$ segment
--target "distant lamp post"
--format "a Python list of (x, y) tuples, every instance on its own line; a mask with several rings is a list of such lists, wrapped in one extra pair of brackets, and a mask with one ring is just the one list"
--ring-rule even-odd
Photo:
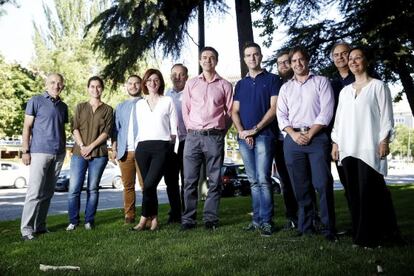
[(410, 146), (411, 140), (411, 130), (412, 129), (408, 128), (408, 138), (407, 153), (407, 159), (411, 161), (412, 160), (411, 151), (411, 144)]

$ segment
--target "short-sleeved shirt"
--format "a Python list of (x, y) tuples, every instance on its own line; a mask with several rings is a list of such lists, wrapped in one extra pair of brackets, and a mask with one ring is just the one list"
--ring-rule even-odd
[[(270, 100), (272, 96), (278, 96), (280, 88), (282, 84), (282, 80), (276, 75), (268, 72), (264, 70), (254, 78), (252, 78), (248, 75), (239, 81), (236, 85), (235, 90), (234, 101), (238, 101), (240, 106), (239, 113), (241, 123), (244, 129), (252, 129), (260, 122), (271, 106), (271, 102)], [(276, 120), (275, 120), (260, 131), (259, 135), (274, 137), (277, 137), (278, 130)]]
[(35, 117), (32, 129), (32, 137), (30, 141), (30, 152), (35, 153), (60, 154), (65, 152), (66, 140), (64, 124), (68, 122), (68, 106), (58, 98), (57, 101), (46, 92), (41, 95), (33, 96), (28, 102), (26, 107), (25, 114)]
[[(85, 145), (89, 145), (99, 137), (102, 133), (106, 133), (109, 138), (112, 132), (113, 120), (113, 111), (112, 107), (104, 103), (102, 103), (93, 113), (93, 109), (89, 102), (85, 102), (77, 105), (76, 107), (74, 116), (72, 122), (72, 133), (75, 129), (79, 130), (82, 140)], [(91, 157), (99, 157), (108, 155), (107, 144), (105, 140), (91, 152)], [(75, 144), (73, 150), (73, 154), (81, 155), (79, 145)]]

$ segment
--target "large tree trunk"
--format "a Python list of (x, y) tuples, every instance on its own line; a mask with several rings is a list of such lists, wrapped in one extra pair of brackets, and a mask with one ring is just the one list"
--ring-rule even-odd
[[(198, 8), (198, 45), (199, 53), (201, 53), (201, 49), (205, 47), (205, 35), (204, 16), (204, 1), (200, 1)], [(202, 72), (202, 69), (200, 65), (198, 66), (199, 70), (199, 74), (203, 73)]]
[(409, 70), (407, 66), (406, 61), (404, 58), (400, 58), (398, 62), (398, 66), (396, 69), (400, 77), (400, 79), (407, 97), (408, 102), (410, 106), (412, 113), (414, 117), (414, 83), (413, 79), (410, 74)]
[(247, 73), (248, 69), (243, 59), (243, 47), (246, 42), (253, 42), (254, 38), (253, 39), (253, 34), (251, 14), (250, 1), (248, 0), (235, 0), (235, 4), (237, 23), (238, 38), (239, 46), (240, 65), (241, 71), (241, 75), (242, 79)]

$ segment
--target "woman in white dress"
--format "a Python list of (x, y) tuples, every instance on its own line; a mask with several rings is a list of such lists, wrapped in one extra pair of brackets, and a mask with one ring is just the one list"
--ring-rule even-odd
[(148, 222), (150, 230), (158, 230), (158, 210), (157, 187), (163, 175), (164, 175), (168, 151), (170, 147), (170, 143), (175, 140), (177, 133), (177, 117), (173, 102), (171, 98), (163, 95), (165, 85), (163, 77), (160, 71), (155, 69), (148, 69), (145, 74), (141, 83), (144, 99), (137, 102), (136, 106), (137, 114), (138, 132), (137, 139), (138, 143), (135, 152), (135, 159), (140, 169), (144, 184), (143, 190), (142, 211), (140, 221), (132, 230), (139, 231), (144, 230)]
[(387, 173), (387, 162), (386, 157), (389, 153), (389, 146), (394, 134), (394, 126), (391, 95), (389, 89), (385, 83), (370, 76), (368, 72), (368, 62), (366, 52), (361, 48), (357, 47), (350, 50), (348, 64), (351, 71), (355, 76), (355, 82), (343, 88), (340, 93), (338, 107), (331, 136), (333, 141), (332, 158), (341, 162), (343, 166), (349, 188), (349, 194), (353, 233), (353, 241), (355, 245), (366, 247), (376, 247), (387, 241), (400, 237), (393, 205), (390, 193), (383, 178)]

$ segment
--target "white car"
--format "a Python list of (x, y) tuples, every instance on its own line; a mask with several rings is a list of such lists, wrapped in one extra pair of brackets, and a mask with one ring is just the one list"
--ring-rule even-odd
[[(109, 161), (106, 166), (101, 179), (99, 186), (102, 187), (121, 189), (123, 188), (123, 183), (121, 179), (121, 174), (119, 166), (110, 161)], [(56, 184), (55, 191), (68, 191), (69, 185), (70, 172), (70, 168), (68, 167), (62, 169), (59, 176)], [(87, 174), (86, 174), (84, 183), (83, 187), (86, 188), (87, 182)]]
[(12, 187), (20, 189), (25, 188), (27, 185), (29, 177), (29, 167), (22, 164), (16, 162), (0, 160), (0, 164), (1, 168), (0, 173), (0, 187)]

